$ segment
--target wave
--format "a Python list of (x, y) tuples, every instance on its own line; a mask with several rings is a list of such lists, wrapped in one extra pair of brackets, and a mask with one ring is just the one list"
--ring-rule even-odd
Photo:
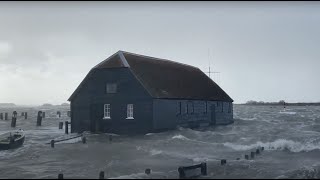
[(180, 135), (176, 135), (172, 137), (172, 139), (176, 139), (185, 140), (189, 140), (191, 139), (184, 137), (186, 136)]
[(244, 151), (249, 150), (260, 147), (264, 147), (266, 151), (267, 150), (287, 150), (291, 152), (307, 152), (315, 150), (320, 150), (320, 145), (318, 142), (317, 144), (311, 143), (302, 143), (290, 140), (282, 139), (278, 139), (272, 142), (268, 142), (262, 143), (264, 142), (259, 141), (254, 144), (248, 145), (241, 145), (228, 142), (227, 143), (223, 143), (224, 146), (231, 148), (237, 151)]
[(295, 170), (289, 171), (283, 175), (276, 177), (276, 179), (319, 179), (320, 177), (320, 168), (319, 164), (309, 167), (305, 166), (301, 168)]

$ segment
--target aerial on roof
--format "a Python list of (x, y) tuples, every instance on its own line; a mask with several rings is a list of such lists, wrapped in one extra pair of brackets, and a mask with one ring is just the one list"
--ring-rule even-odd
[[(90, 72), (96, 69), (121, 68), (129, 68), (135, 77), (140, 81), (142, 85), (149, 93), (153, 98), (170, 99), (188, 99), (209, 100), (233, 102), (233, 101), (217, 84), (198, 68), (196, 67), (168, 60), (121, 51), (117, 52), (91, 69), (87, 76), (90, 74)], [(86, 77), (69, 99), (69, 102), (81, 87), (81, 85), (86, 79)]]

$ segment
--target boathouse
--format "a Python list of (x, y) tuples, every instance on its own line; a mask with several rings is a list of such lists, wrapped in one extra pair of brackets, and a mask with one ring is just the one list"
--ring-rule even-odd
[(123, 51), (119, 51), (114, 54), (91, 69), (84, 79), (69, 98), (71, 109), (71, 132), (81, 132), (85, 131), (98, 132), (106, 132), (122, 134), (157, 132), (176, 128), (177, 126), (194, 128), (201, 126), (229, 124), (233, 122), (233, 100), (219, 86), (197, 67), (173, 61), (136, 54)]

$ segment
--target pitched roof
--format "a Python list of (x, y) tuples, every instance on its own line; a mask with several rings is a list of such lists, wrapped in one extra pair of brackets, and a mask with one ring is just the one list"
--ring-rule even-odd
[[(117, 68), (129, 68), (142, 85), (149, 93), (153, 98), (176, 99), (187, 99), (210, 100), (234, 102), (213, 80), (212, 80), (198, 68), (193, 66), (188, 65), (168, 60), (151, 57), (127, 52), (119, 51), (93, 68), (94, 69)], [(79, 89), (80, 89), (81, 85), (85, 80), (83, 81), (69, 99), (70, 101)], [(87, 76), (91, 73), (89, 72)]]

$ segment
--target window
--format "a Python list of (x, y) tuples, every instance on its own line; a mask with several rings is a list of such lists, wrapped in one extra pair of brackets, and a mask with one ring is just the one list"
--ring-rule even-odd
[(127, 118), (125, 119), (134, 119), (133, 116), (133, 104), (127, 104)]
[(187, 102), (184, 102), (185, 106), (185, 114), (188, 114), (188, 106)]
[(193, 102), (188, 102), (188, 112), (189, 110), (190, 114), (193, 114), (194, 113), (194, 109)]
[(206, 115), (207, 111), (207, 100), (204, 104), (204, 112)]
[(109, 93), (116, 93), (117, 91), (117, 84), (113, 83), (107, 83), (106, 88), (106, 92)]
[(110, 104), (104, 104), (104, 119), (110, 119), (111, 118), (110, 115)]
[(223, 112), (224, 107), (224, 103), (222, 101), (222, 111), (220, 112)]
[(182, 110), (181, 106), (181, 102), (178, 102), (177, 105), (177, 115), (181, 114), (181, 108)]

